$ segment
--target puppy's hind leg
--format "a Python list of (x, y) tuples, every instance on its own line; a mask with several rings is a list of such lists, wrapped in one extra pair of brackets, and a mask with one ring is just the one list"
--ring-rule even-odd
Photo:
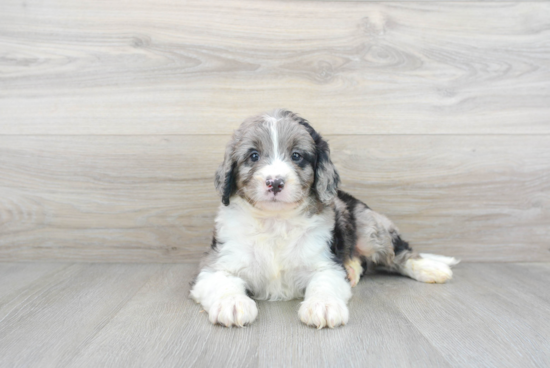
[(452, 271), (450, 267), (456, 265), (459, 261), (454, 258), (430, 254), (418, 254), (414, 252), (407, 242), (402, 239), (397, 228), (388, 218), (369, 209), (366, 209), (357, 214), (359, 238), (356, 250), (362, 255), (374, 262), (379, 269), (399, 273), (421, 282), (430, 283), (444, 283), (452, 278)]
[(406, 261), (396, 264), (396, 268), (399, 273), (419, 281), (427, 283), (444, 283), (452, 278), (453, 272), (452, 274), (451, 266), (457, 264), (459, 261), (451, 257), (447, 257), (428, 254), (421, 254), (413, 257), (409, 257)]
[(421, 282), (430, 283), (444, 283), (451, 279), (453, 274), (450, 267), (460, 263), (455, 258), (423, 253), (419, 254), (414, 253), (406, 241), (405, 242), (396, 231), (392, 236), (392, 243), (394, 254), (390, 261), (384, 268), (404, 275)]

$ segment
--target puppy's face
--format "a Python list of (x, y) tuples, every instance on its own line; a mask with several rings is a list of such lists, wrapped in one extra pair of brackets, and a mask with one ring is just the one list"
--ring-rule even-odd
[(288, 111), (278, 110), (272, 113), (258, 116), (247, 119), (234, 134), (226, 149), (225, 160), (217, 171), (215, 183), (222, 196), (222, 202), (228, 206), (231, 196), (238, 195), (256, 207), (265, 210), (281, 210), (295, 208), (311, 195), (320, 202), (328, 202), (335, 196), (339, 178), (330, 159), (328, 145), (305, 120)]

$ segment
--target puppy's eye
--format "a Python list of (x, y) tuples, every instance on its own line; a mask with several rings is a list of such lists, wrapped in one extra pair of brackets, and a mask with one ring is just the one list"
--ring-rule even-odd
[(298, 152), (294, 152), (292, 155), (292, 160), (295, 161), (300, 161), (302, 157)]
[(260, 156), (258, 152), (255, 151), (251, 153), (250, 158), (251, 161), (255, 162), (259, 160)]

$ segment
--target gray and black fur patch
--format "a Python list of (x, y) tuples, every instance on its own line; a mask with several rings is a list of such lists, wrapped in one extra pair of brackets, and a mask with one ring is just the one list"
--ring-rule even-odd
[(412, 249), (409, 245), (409, 243), (405, 241), (396, 233), (392, 233), (392, 240), (393, 248), (395, 256), (396, 256), (405, 251), (412, 251)]
[(335, 217), (335, 225), (333, 231), (333, 237), (330, 246), (334, 258), (338, 263), (342, 264), (354, 255), (355, 247), (357, 240), (357, 227), (354, 210), (357, 205), (362, 202), (342, 191), (338, 190), (334, 205)]

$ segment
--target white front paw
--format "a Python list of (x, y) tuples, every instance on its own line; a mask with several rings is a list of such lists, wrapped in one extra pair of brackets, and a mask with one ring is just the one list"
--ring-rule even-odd
[(223, 297), (216, 301), (211, 307), (208, 312), (210, 322), (214, 324), (218, 323), (227, 327), (236, 326), (241, 327), (252, 322), (256, 319), (258, 312), (256, 304), (252, 299), (245, 295), (240, 294), (236, 294)]
[(317, 297), (311, 297), (302, 302), (299, 312), (300, 320), (307, 325), (315, 326), (319, 329), (326, 327), (333, 328), (347, 323), (349, 319), (349, 312), (345, 303), (341, 300), (331, 297), (327, 298)]

